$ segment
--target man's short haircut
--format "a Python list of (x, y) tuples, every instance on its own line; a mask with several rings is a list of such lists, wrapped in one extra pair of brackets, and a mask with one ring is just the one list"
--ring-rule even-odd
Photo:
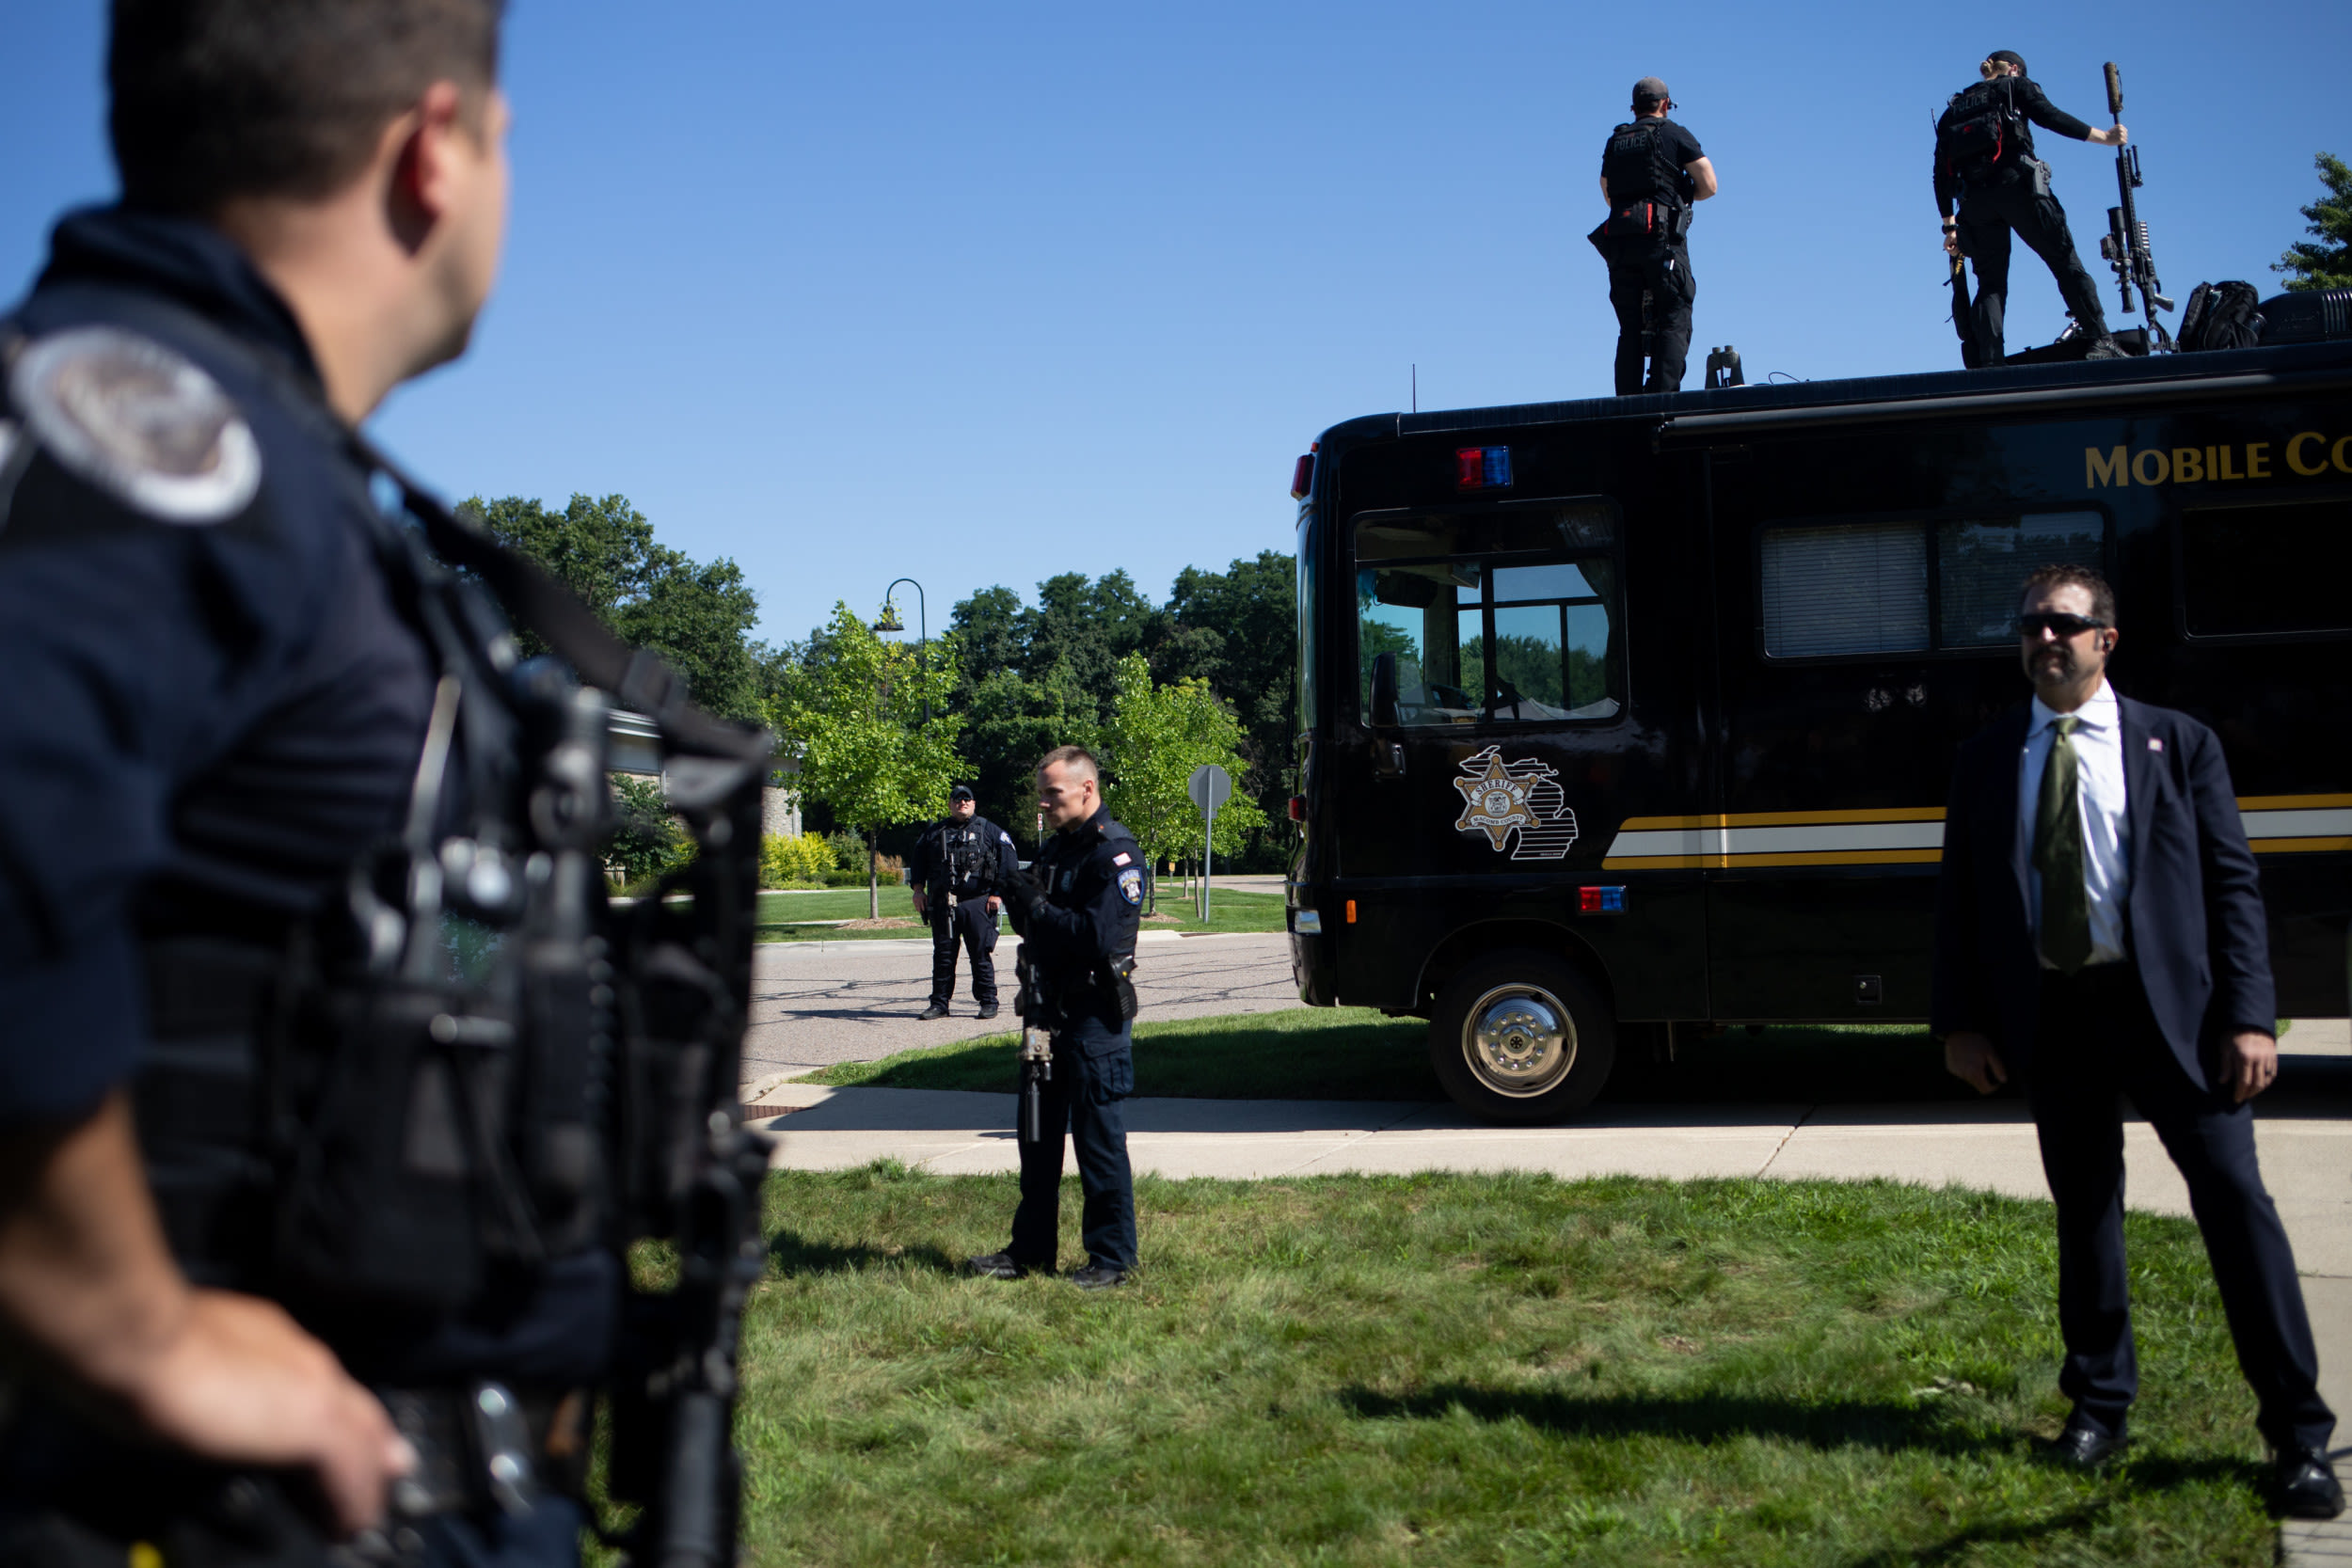
[(2020, 610), (2028, 599), (2044, 591), (2068, 586), (2083, 588), (2090, 595), (2092, 619), (2110, 626), (2117, 626), (2117, 606), (2113, 589), (2106, 579), (2096, 571), (2076, 564), (2052, 563), (2038, 567), (2024, 580), (2019, 593)]
[(386, 126), (440, 79), (457, 83), (474, 115), (496, 80), (502, 0), (112, 0), (108, 55), (109, 131), (126, 205), (154, 211), (207, 217), (239, 197), (318, 200), (342, 189), (366, 166)]
[(1058, 765), (1067, 770), (1077, 771), (1099, 782), (1100, 770), (1096, 758), (1085, 748), (1074, 745), (1065, 745), (1052, 750), (1041, 758), (1037, 769), (1041, 775), (1047, 767)]

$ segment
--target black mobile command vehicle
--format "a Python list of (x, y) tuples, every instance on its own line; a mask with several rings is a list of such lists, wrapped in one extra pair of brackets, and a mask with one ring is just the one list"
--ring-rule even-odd
[(1549, 1121), (1588, 1102), (1623, 1049), (1672, 1053), (1677, 1027), (1769, 1022), (1922, 1022), (1928, 1017), (1933, 894), (1949, 768), (1958, 743), (2026, 696), (2012, 619), (2022, 577), (2047, 561), (2096, 566), (2118, 586), (2122, 637), (2110, 673), (2124, 693), (2187, 711), (2220, 733), (2263, 878), (2282, 1015), (2344, 1016), (2352, 832), (2352, 293), (2296, 296), (2308, 342), (2217, 352), (1359, 419), (1330, 428), (1297, 469), (1301, 845), (1289, 885), (1294, 974), (1303, 1000), (1428, 1017), (1436, 1069), (1456, 1101), (1499, 1122)]

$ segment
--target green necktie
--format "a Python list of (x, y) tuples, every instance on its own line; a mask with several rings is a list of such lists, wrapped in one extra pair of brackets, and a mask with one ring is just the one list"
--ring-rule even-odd
[(2050, 752), (2042, 776), (2037, 811), (2032, 863), (2042, 878), (2041, 953), (2063, 974), (2071, 975), (2082, 969), (2091, 952), (2089, 903), (2085, 877), (2085, 854), (2077, 780), (2079, 763), (2070, 737), (2081, 720), (2072, 716), (2056, 720)]

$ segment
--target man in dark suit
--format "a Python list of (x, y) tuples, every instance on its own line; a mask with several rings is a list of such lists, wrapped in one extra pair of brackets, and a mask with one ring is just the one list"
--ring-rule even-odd
[(2036, 697), (1961, 747), (1948, 802), (1939, 888), (1933, 1018), (1951, 1071), (1988, 1094), (2014, 1072), (2026, 1085), (2058, 1217), (2063, 1389), (2074, 1407), (2055, 1449), (2062, 1461), (2091, 1469), (2124, 1445), (2126, 1413), (2137, 1390), (2122, 1224), (2124, 1167), (2120, 1097), (2129, 1095), (2185, 1179), (2242, 1368), (2260, 1402), (2259, 1426), (2275, 1452), (2272, 1506), (2292, 1517), (2334, 1517), (2344, 1499), (2326, 1453), (2335, 1418), (2316, 1391), (2317, 1360), (2289, 1243), (2259, 1172), (2249, 1101), (2276, 1077), (2274, 997), (2258, 877), (2217, 736), (2185, 715), (2116, 697), (2103, 673), (2118, 641), (2113, 591), (2095, 572), (2050, 565), (2028, 577), (2021, 594), (2021, 653)]

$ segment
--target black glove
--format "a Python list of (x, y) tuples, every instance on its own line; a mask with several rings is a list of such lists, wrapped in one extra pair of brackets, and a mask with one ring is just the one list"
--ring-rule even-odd
[(1000, 894), (1017, 934), (1025, 935), (1031, 919), (1048, 902), (1045, 888), (1028, 869), (1017, 869), (1005, 882)]

